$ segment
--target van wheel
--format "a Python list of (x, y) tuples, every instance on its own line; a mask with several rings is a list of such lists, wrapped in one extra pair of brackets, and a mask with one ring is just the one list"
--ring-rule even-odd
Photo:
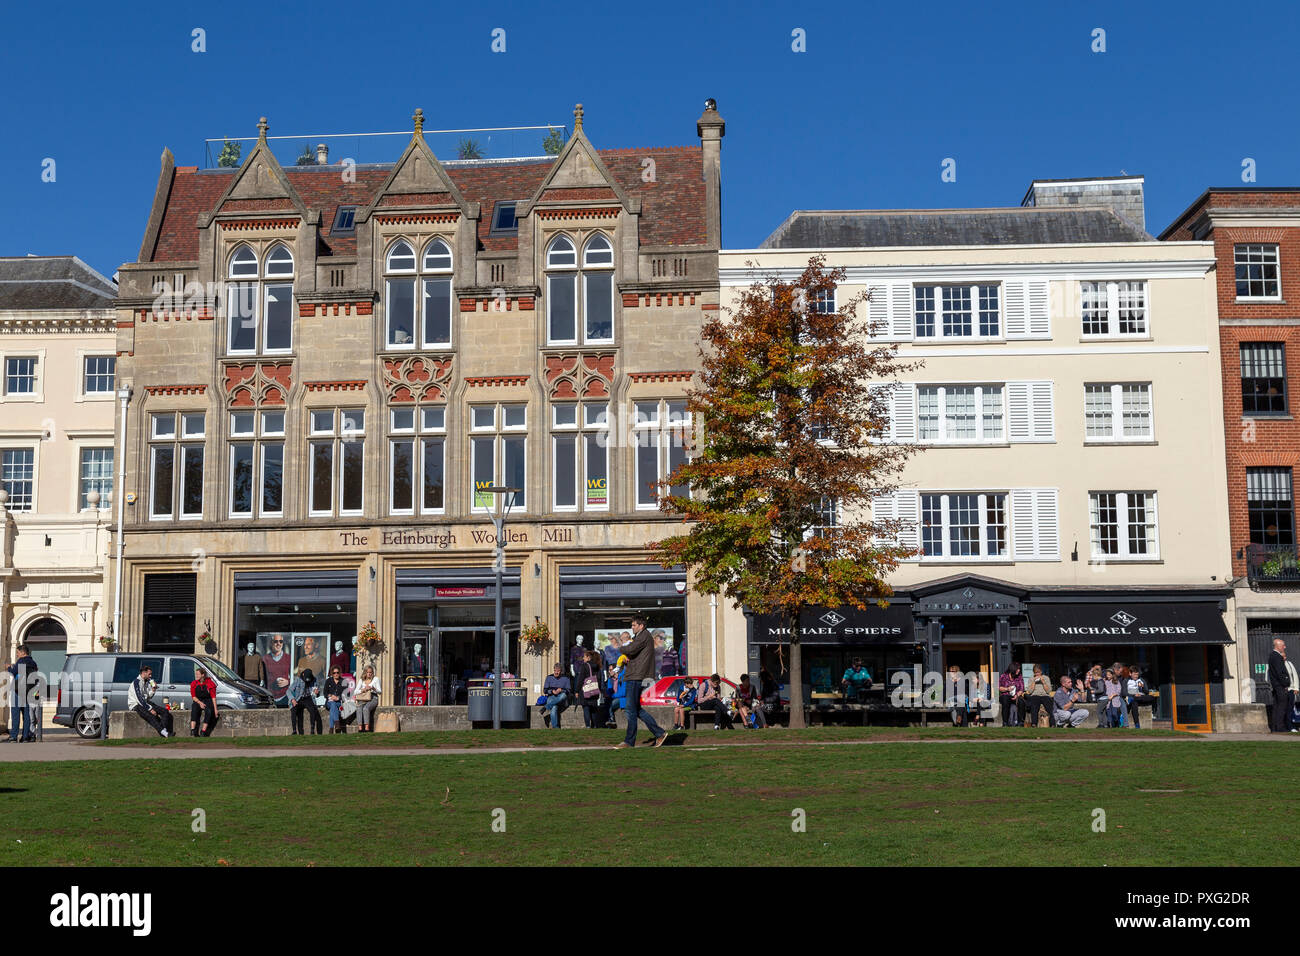
[(79, 736), (86, 739), (99, 738), (101, 731), (101, 718), (97, 712), (89, 708), (82, 708), (76, 712), (73, 723), (74, 728)]

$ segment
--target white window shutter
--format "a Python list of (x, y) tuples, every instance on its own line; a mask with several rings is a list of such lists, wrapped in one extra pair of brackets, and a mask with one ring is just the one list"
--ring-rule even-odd
[(1015, 560), (1060, 560), (1058, 504), (1058, 492), (1056, 488), (1011, 489), (1012, 541)]
[(1050, 489), (1037, 489), (1035, 493), (1035, 510), (1037, 530), (1036, 552), (1038, 558), (1060, 560), (1058, 505), (1058, 489)]
[(917, 437), (916, 418), (916, 386), (912, 383), (899, 383), (893, 390), (891, 398), (891, 437), (894, 442), (915, 442)]
[(902, 340), (911, 340), (914, 336), (913, 313), (913, 290), (910, 283), (893, 283), (890, 287), (890, 320), (889, 325), (891, 338)]
[(1010, 442), (1055, 442), (1054, 419), (1054, 383), (1050, 381), (1012, 381), (1006, 383), (1008, 426), (1008, 434)]
[(869, 296), (867, 310), (869, 323), (872, 330), (871, 338), (887, 338), (892, 336), (889, 308), (889, 286), (881, 284), (869, 286)]
[(1030, 489), (1012, 489), (1010, 493), (1011, 507), (1013, 555), (1015, 559), (1022, 560), (1035, 558), (1036, 526), (1034, 512), (1034, 491)]
[(895, 493), (895, 508), (896, 516), (904, 525), (898, 536), (898, 544), (913, 550), (919, 550), (920, 534), (920, 519), (919, 492), (913, 489), (901, 489)]
[(1054, 386), (1052, 381), (1029, 382), (1030, 387), (1032, 408), (1032, 436), (1034, 441), (1055, 441), (1054, 424)]
[[(872, 384), (868, 386), (868, 395), (873, 401), (880, 398), (886, 405), (892, 420), (892, 398), (884, 393), (888, 386), (881, 384)], [(887, 421), (882, 432), (879, 436), (873, 434), (868, 437), (868, 441), (874, 445), (889, 440), (891, 432), (891, 423)]]
[(1008, 434), (1010, 442), (1019, 442), (1030, 441), (1032, 437), (1032, 408), (1030, 387), (1032, 383), (1011, 381), (1006, 384), (1008, 424)]
[(1021, 280), (1005, 280), (1003, 290), (1003, 310), (1005, 335), (1009, 338), (1027, 336), (1029, 332), (1025, 282)]
[[(897, 512), (895, 498), (893, 494), (873, 496), (871, 508), (873, 522), (878, 521), (891, 521), (895, 519)], [(889, 544), (888, 536), (879, 535), (874, 537), (874, 543), (879, 544)]]
[(1050, 318), (1048, 281), (1044, 279), (1031, 279), (1026, 282), (1027, 289), (1028, 335), (1032, 337), (1050, 337)]

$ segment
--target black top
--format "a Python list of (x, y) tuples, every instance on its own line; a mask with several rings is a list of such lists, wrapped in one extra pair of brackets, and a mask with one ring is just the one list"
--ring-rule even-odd
[(1268, 659), (1268, 679), (1270, 684), (1279, 685), (1285, 687), (1289, 686), (1289, 675), (1286, 669), (1284, 657), (1276, 650), (1272, 650)]
[(324, 689), (324, 693), (327, 699), (332, 696), (337, 696), (341, 700), (345, 693), (346, 686), (341, 679), (336, 679), (331, 677), (325, 682)]

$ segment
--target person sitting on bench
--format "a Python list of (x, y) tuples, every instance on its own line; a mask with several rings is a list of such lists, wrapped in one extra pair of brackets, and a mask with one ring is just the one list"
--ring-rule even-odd
[(170, 712), (155, 705), (152, 700), (157, 686), (152, 677), (152, 667), (146, 663), (142, 667), (139, 675), (128, 690), (127, 698), (128, 708), (140, 716), (164, 738), (171, 737), (173, 720)]
[(1054, 710), (1053, 714), (1057, 724), (1063, 726), (1079, 727), (1089, 718), (1089, 709), (1077, 705), (1081, 697), (1081, 693), (1073, 689), (1073, 679), (1067, 675), (1063, 675), (1061, 679), (1061, 685), (1053, 696)]
[(860, 657), (855, 657), (850, 668), (847, 668), (842, 677), (841, 684), (847, 703), (860, 703), (865, 693), (870, 690), (872, 683), (872, 676)]

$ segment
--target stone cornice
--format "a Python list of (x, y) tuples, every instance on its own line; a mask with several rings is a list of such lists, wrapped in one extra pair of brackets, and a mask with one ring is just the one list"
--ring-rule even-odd
[[(868, 266), (859, 265), (845, 266), (844, 285), (866, 285), (873, 281), (921, 279), (936, 281), (973, 278), (998, 279), (1031, 276), (1053, 280), (1094, 280), (1158, 278), (1200, 278), (1216, 266), (1214, 258), (1161, 261), (999, 262), (978, 262), (928, 265), (923, 264)], [(796, 281), (806, 268), (806, 264), (788, 267), (723, 267), (718, 270), (721, 286), (747, 286), (772, 274), (782, 282)], [(842, 250), (828, 250), (828, 267), (836, 267), (834, 253)], [(769, 254), (784, 255), (788, 250), (768, 250)]]
[(112, 334), (115, 330), (117, 317), (116, 309), (97, 309), (93, 310), (53, 310), (49, 311), (25, 310), (0, 310), (0, 334), (67, 334), (91, 332)]

